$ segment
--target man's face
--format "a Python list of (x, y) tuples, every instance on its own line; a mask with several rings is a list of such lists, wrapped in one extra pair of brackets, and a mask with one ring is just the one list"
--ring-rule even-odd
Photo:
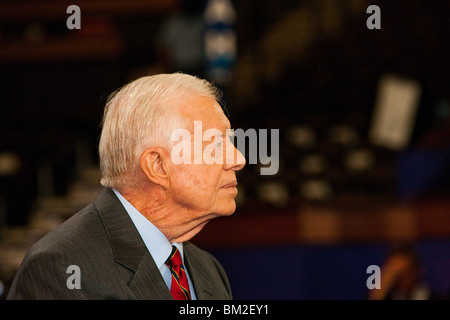
[[(243, 156), (234, 146), (226, 135), (230, 128), (230, 124), (218, 103), (210, 98), (201, 97), (192, 99), (181, 105), (178, 109), (185, 118), (190, 136), (190, 148), (183, 149), (182, 153), (190, 151), (189, 160), (178, 164), (172, 162), (169, 179), (170, 183), (169, 194), (176, 204), (187, 210), (187, 219), (197, 219), (211, 215), (215, 216), (230, 215), (236, 210), (235, 198), (237, 194), (237, 188), (236, 171), (241, 170), (245, 164), (245, 160)], [(203, 141), (204, 133), (208, 131), (213, 134), (204, 136), (211, 140)], [(212, 157), (216, 160), (211, 161)]]

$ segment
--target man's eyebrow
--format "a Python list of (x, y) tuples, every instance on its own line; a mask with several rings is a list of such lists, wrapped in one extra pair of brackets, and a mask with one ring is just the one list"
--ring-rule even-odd
[[(228, 135), (229, 135), (230, 132), (227, 130), (231, 130), (229, 129), (227, 129), (223, 131), (217, 129), (212, 136), (213, 137), (224, 137)], [(233, 135), (233, 132), (231, 132), (232, 133)]]
[(220, 131), (221, 135), (225, 136), (230, 135), (234, 135), (235, 131), (236, 130), (231, 128), (227, 128), (223, 130), (218, 129), (220, 130), (217, 131)]
[(233, 129), (226, 129), (225, 133), (223, 134), (229, 136), (234, 136), (235, 132), (235, 130)]
[(227, 131), (222, 131), (218, 132), (215, 136), (217, 137), (221, 136), (219, 137), (225, 137), (229, 135)]

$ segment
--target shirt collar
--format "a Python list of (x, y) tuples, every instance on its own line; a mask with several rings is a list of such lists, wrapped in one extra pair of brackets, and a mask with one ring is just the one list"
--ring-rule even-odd
[(172, 250), (172, 245), (175, 245), (180, 252), (184, 264), (183, 243), (175, 243), (171, 244), (163, 233), (146, 218), (115, 189), (112, 189), (124, 207), (133, 222), (145, 245), (149, 251), (159, 270), (163, 267)]

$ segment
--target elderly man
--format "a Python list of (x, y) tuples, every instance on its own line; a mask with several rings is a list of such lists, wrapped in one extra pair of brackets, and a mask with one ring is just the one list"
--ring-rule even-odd
[[(130, 83), (111, 95), (106, 105), (99, 148), (102, 190), (93, 202), (34, 244), (25, 257), (10, 289), (8, 299), (232, 299), (231, 289), (225, 272), (219, 262), (211, 255), (189, 242), (211, 219), (232, 214), (236, 207), (234, 199), (237, 193), (236, 171), (244, 168), (245, 158), (226, 137), (230, 124), (218, 103), (220, 97), (218, 90), (208, 82), (186, 74), (176, 73), (144, 77)], [(190, 134), (180, 138), (173, 134), (178, 128), (195, 135), (197, 123), (201, 123), (202, 133), (207, 131), (219, 133), (208, 141), (189, 139)], [(191, 147), (174, 150), (175, 143)], [(194, 154), (202, 154), (202, 162), (195, 161)], [(203, 156), (213, 157), (204, 162)], [(180, 156), (189, 161), (178, 161)]]

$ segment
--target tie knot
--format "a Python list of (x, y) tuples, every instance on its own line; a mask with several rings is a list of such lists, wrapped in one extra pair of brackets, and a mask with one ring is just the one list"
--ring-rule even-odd
[(179, 251), (175, 246), (172, 246), (172, 251), (169, 257), (166, 261), (165, 263), (170, 266), (179, 266), (183, 264), (180, 252)]

